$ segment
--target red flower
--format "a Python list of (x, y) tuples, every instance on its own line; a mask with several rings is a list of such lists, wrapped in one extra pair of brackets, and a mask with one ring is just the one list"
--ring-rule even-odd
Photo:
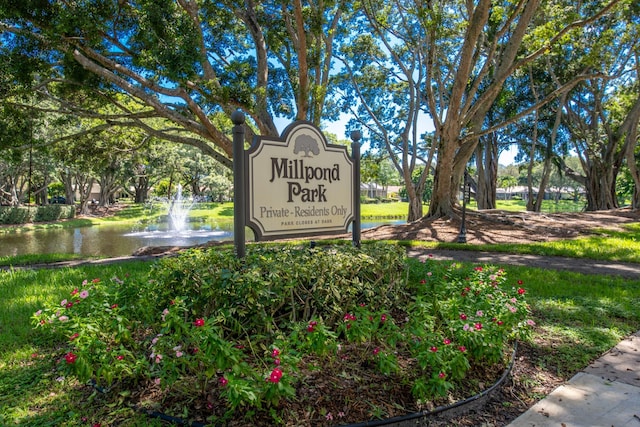
[(518, 280), (517, 283), (518, 285), (522, 285), (523, 283), (523, 281), (522, 280)]
[(436, 351), (437, 353), (438, 349), (436, 346), (432, 346), (431, 348), (430, 346), (430, 351), (435, 353)]
[(467, 320), (467, 315), (465, 313), (461, 313), (460, 315), (460, 319), (463, 320)]
[(278, 348), (274, 348), (272, 351), (271, 355), (275, 358), (279, 356), (280, 354), (280, 350)]
[(446, 337), (443, 341), (444, 344), (447, 345), (451, 344), (451, 340), (447, 338)]
[(517, 293), (521, 295), (524, 294), (526, 292), (525, 289), (521, 288), (518, 288), (517, 292), (519, 292)]
[(95, 283), (99, 283), (100, 281), (100, 279), (98, 278), (96, 278), (91, 281), (91, 282), (95, 284)]
[(426, 284), (426, 280), (424, 279), (423, 278), (420, 282), (420, 284)]
[(219, 380), (219, 383), (221, 387), (225, 387), (228, 383), (228, 381), (225, 377), (221, 377)]
[(275, 358), (274, 360), (274, 364), (277, 366), (281, 364), (281, 362), (280, 358)]
[(268, 379), (268, 381), (274, 383), (278, 383), (282, 377), (283, 374), (280, 368), (275, 368), (271, 373)]
[(307, 332), (311, 333), (314, 332), (314, 326), (311, 324), (310, 323), (307, 327)]
[(79, 291), (76, 287), (71, 293), (72, 297), (73, 296), (79, 293)]
[(386, 322), (387, 318), (386, 314), (382, 314), (381, 317), (381, 321), (382, 323)]
[(71, 336), (70, 336), (69, 340), (72, 341), (76, 339), (77, 337), (78, 339), (79, 333), (75, 333)]
[(72, 364), (76, 362), (77, 356), (77, 355), (71, 352), (70, 352), (65, 355), (65, 359), (67, 364)]
[(481, 330), (483, 326), (482, 327), (482, 323), (479, 322), (474, 324), (474, 328), (477, 330)]
[(116, 356), (116, 359), (119, 360), (123, 360), (124, 358), (124, 356), (123, 355), (120, 355)]
[(193, 323), (194, 326), (196, 327), (200, 327), (204, 326), (205, 322), (203, 318), (197, 318)]
[(376, 347), (375, 349), (374, 347), (373, 354), (376, 355), (380, 352), (380, 348), (379, 347)]
[(478, 267), (474, 267), (474, 270), (477, 271), (483, 271), (483, 268), (479, 266)]
[(438, 375), (438, 376), (440, 379), (444, 379), (446, 376), (447, 375), (443, 372), (440, 372)]
[(466, 352), (466, 347), (464, 346), (460, 346), (458, 347), (459, 351), (464, 352)]
[(118, 304), (113, 304), (109, 307), (112, 309), (114, 309), (118, 307)]
[(73, 306), (73, 302), (69, 302), (64, 306), (67, 308), (71, 308)]

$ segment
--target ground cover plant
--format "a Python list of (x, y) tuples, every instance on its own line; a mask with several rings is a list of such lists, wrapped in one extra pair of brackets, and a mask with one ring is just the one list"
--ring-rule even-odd
[[(127, 404), (199, 421), (244, 425), (302, 424), (315, 425), (355, 422), (403, 414), (481, 390), (483, 383), (503, 369), (510, 342), (533, 327), (524, 298), (525, 289), (500, 269), (407, 261), (402, 248), (387, 244), (367, 244), (363, 250), (347, 246), (315, 248), (286, 246), (252, 246), (245, 260), (238, 260), (231, 250), (192, 250), (160, 262), (151, 275), (154, 280), (133, 284), (119, 278), (110, 281), (86, 280), (71, 288), (65, 298), (35, 312), (33, 325), (61, 341), (58, 370), (61, 376), (77, 378), (80, 383), (94, 382), (98, 390), (110, 390), (102, 399), (117, 408), (127, 409)], [(357, 398), (366, 389), (367, 403)], [(465, 374), (475, 369), (473, 380)], [(478, 372), (489, 377), (478, 380)]]

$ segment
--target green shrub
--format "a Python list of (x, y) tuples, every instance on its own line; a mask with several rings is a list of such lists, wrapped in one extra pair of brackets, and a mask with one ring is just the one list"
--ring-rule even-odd
[(37, 212), (37, 208), (33, 207), (0, 207), (0, 223), (5, 224), (21, 224), (26, 223), (33, 222)]
[(153, 310), (162, 310), (171, 299), (180, 296), (189, 299), (188, 308), (192, 313), (207, 317), (215, 316), (219, 322), (239, 334), (246, 329), (266, 334), (283, 321), (306, 322), (315, 316), (321, 315), (327, 324), (334, 325), (355, 302), (389, 307), (405, 297), (404, 282), (405, 270), (403, 249), (392, 245), (376, 245), (364, 251), (348, 246), (337, 248), (264, 247), (254, 246), (247, 251), (246, 259), (238, 259), (232, 249), (203, 251), (191, 249), (179, 257), (162, 259), (153, 272), (154, 280), (147, 285), (146, 293), (153, 297)]
[(54, 331), (54, 336), (66, 343), (60, 347), (58, 370), (104, 386), (112, 386), (119, 396), (140, 395), (140, 389), (160, 387), (165, 396), (175, 391), (181, 407), (206, 400), (216, 412), (207, 419), (223, 421), (239, 414), (253, 414), (267, 410), (276, 420), (279, 401), (304, 399), (298, 392), (308, 386), (318, 368), (322, 370), (327, 385), (339, 379), (329, 377), (353, 366), (375, 370), (388, 380), (409, 385), (418, 405), (447, 394), (453, 387), (469, 387), (463, 380), (471, 366), (498, 364), (503, 360), (509, 341), (526, 333), (533, 322), (527, 319), (529, 313), (520, 282), (509, 283), (504, 271), (488, 267), (465, 268), (407, 259), (403, 247), (378, 243), (355, 248), (349, 245), (321, 248), (250, 245), (245, 258), (239, 260), (231, 249), (190, 250), (176, 257), (162, 259), (151, 272), (151, 280), (141, 284), (115, 278), (110, 281), (86, 281), (57, 304), (40, 310), (32, 317), (36, 327)]
[(55, 221), (61, 219), (69, 219), (75, 217), (75, 207), (68, 205), (45, 205), (47, 206), (27, 207), (0, 207), (0, 223), (5, 224), (22, 224), (36, 222), (42, 222)]

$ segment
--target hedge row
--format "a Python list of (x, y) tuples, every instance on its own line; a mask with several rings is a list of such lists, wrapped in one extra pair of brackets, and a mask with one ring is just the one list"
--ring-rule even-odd
[(41, 222), (54, 221), (62, 219), (69, 219), (75, 217), (75, 207), (70, 205), (45, 205), (47, 206), (27, 207), (0, 207), (0, 224), (20, 224), (36, 222)]

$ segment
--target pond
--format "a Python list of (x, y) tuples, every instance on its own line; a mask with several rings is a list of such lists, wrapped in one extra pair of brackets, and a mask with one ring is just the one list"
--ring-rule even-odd
[[(144, 228), (128, 225), (104, 225), (71, 229), (51, 229), (17, 233), (9, 233), (0, 235), (0, 256), (13, 256), (31, 254), (42, 254), (63, 253), (87, 256), (117, 257), (130, 255), (140, 248), (147, 246), (175, 246), (186, 247), (206, 243), (210, 241), (233, 241), (233, 223), (189, 223), (188, 229), (180, 231), (167, 231), (166, 225), (159, 224)], [(384, 224), (399, 224), (405, 221), (391, 221), (363, 222), (361, 228), (365, 229)], [(248, 229), (247, 234), (247, 240), (253, 240), (253, 234)]]

